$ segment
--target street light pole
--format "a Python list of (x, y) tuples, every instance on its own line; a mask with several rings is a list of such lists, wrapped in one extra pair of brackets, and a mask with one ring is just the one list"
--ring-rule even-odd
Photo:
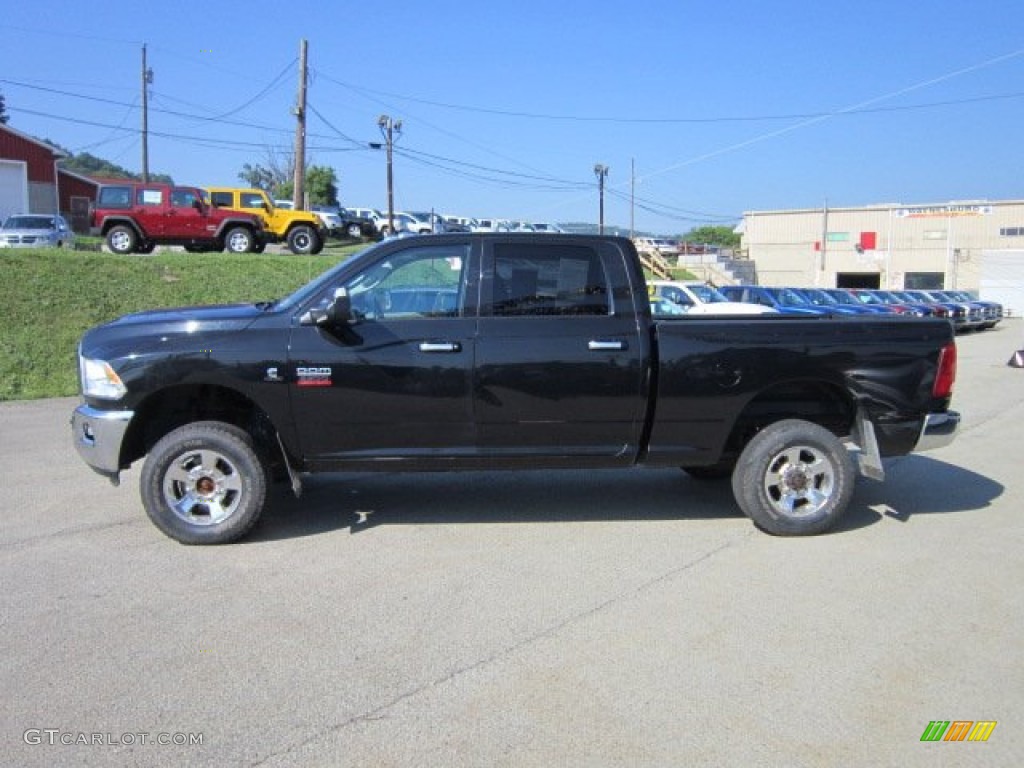
[(609, 172), (609, 167), (602, 164), (595, 164), (594, 168), (594, 172), (598, 179), (599, 191), (599, 234), (604, 234), (604, 193), (605, 179)]
[(388, 224), (389, 235), (395, 235), (394, 220), (393, 177), (393, 146), (395, 134), (401, 134), (402, 120), (395, 121), (388, 115), (381, 115), (378, 119), (378, 125), (385, 139), (387, 174)]

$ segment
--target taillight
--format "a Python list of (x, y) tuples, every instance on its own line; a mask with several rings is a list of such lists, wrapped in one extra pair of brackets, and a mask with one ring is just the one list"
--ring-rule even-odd
[(956, 375), (957, 351), (955, 342), (950, 341), (940, 352), (938, 362), (938, 368), (932, 390), (932, 396), (936, 398), (946, 398), (951, 395)]

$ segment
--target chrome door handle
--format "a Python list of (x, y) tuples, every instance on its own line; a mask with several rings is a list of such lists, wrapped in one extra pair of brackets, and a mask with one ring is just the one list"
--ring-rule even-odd
[(419, 351), (426, 353), (453, 353), (461, 351), (461, 344), (454, 342), (421, 342), (419, 345)]
[(621, 351), (627, 348), (626, 342), (622, 340), (590, 340), (587, 347), (591, 351)]

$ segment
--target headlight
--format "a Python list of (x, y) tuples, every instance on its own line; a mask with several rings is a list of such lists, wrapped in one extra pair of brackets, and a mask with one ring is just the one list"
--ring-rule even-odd
[(128, 391), (118, 375), (107, 362), (100, 360), (94, 360), (80, 356), (80, 375), (82, 391), (85, 395), (104, 399), (117, 400), (124, 396)]

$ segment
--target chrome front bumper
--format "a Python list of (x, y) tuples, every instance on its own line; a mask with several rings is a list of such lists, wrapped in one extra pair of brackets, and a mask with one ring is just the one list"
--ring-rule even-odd
[(96, 472), (107, 477), (116, 484), (119, 478), (121, 445), (133, 415), (134, 411), (103, 411), (84, 404), (76, 408), (72, 415), (71, 422), (74, 445), (81, 458)]
[(926, 415), (923, 426), (914, 450), (919, 452), (933, 450), (946, 446), (952, 442), (958, 429), (961, 418), (959, 413), (955, 411), (947, 411), (942, 413), (931, 413)]

